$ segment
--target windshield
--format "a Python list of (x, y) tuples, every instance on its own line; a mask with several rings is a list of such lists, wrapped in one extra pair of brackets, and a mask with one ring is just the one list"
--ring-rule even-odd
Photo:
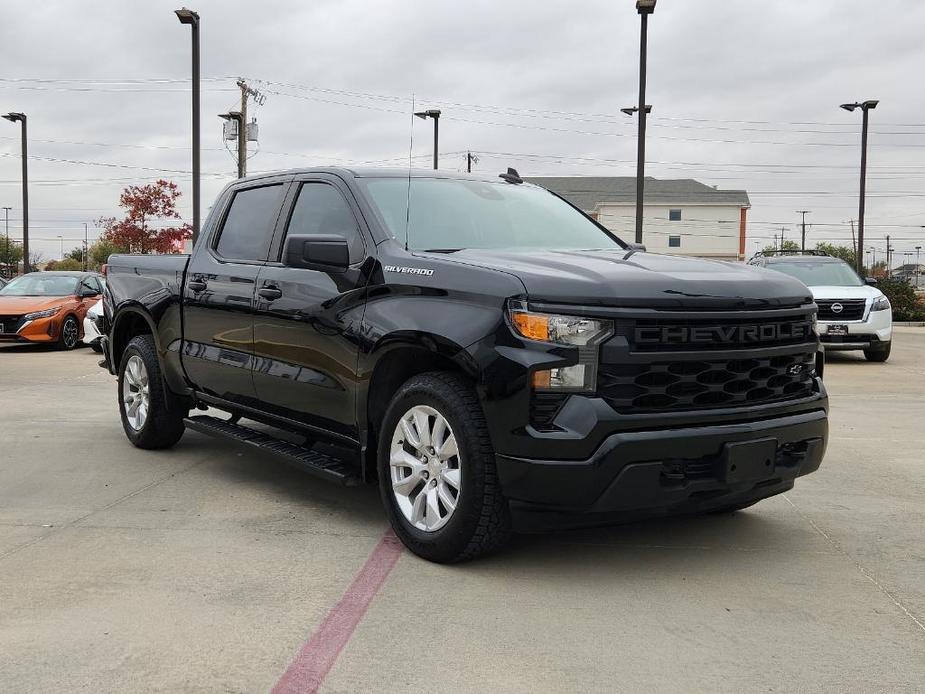
[(564, 201), (545, 190), (530, 186), (455, 179), (412, 178), (410, 182), (407, 178), (371, 178), (359, 180), (378, 209), (392, 236), (404, 244), (413, 250), (504, 249), (610, 249), (623, 247), (618, 241)]
[(38, 273), (25, 275), (12, 280), (5, 286), (0, 289), (0, 296), (64, 296), (71, 295), (76, 292), (77, 278), (72, 276), (48, 275)]
[(794, 262), (776, 262), (768, 264), (768, 268), (784, 273), (798, 279), (808, 286), (860, 286), (864, 285), (856, 273), (847, 263), (827, 261), (798, 261)]

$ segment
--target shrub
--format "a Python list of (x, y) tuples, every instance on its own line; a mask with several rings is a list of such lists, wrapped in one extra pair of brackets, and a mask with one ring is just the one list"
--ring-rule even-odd
[(877, 286), (888, 298), (892, 306), (893, 320), (898, 321), (916, 321), (925, 320), (925, 304), (922, 299), (916, 295), (914, 288), (911, 284), (905, 281), (896, 279), (882, 279)]

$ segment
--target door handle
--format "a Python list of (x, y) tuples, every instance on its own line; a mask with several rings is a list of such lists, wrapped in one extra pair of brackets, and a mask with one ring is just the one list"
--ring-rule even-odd
[(207, 284), (205, 281), (197, 280), (191, 280), (187, 282), (187, 287), (195, 293), (199, 293), (203, 291), (207, 288)]
[(277, 300), (282, 297), (282, 291), (278, 287), (270, 286), (266, 286), (258, 289), (258, 295), (270, 302)]

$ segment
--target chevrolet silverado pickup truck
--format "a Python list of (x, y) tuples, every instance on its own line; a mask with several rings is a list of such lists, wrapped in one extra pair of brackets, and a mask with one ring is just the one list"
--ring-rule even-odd
[(645, 516), (738, 510), (793, 487), (795, 478), (818, 469), (826, 447), (828, 400), (821, 378), (815, 304), (806, 286), (787, 275), (734, 263), (653, 254), (625, 242), (563, 199), (510, 171), (497, 178), (429, 171), (323, 168), (248, 177), (228, 185), (213, 206), (191, 255), (111, 256), (105, 298), (104, 365), (118, 377), (118, 402), (125, 434), (139, 448), (158, 449), (177, 445), (186, 428), (227, 439), (344, 484), (375, 483), (394, 531), (410, 550), (432, 561), (455, 563), (500, 547), (512, 530), (601, 524)]

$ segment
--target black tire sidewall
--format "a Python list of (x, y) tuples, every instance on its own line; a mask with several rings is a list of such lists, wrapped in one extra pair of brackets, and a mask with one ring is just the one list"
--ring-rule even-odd
[[(484, 495), (485, 452), (478, 441), (486, 433), (477, 429), (483, 422), (472, 421), (467, 410), (453, 393), (425, 375), (412, 379), (399, 390), (387, 409), (379, 435), (378, 450), (378, 470), (380, 493), (391, 524), (404, 543), (416, 553), (430, 560), (441, 562), (452, 562), (462, 554), (475, 532), (480, 520)], [(422, 531), (411, 525), (397, 505), (391, 485), (390, 457), (392, 436), (401, 417), (415, 405), (429, 406), (438, 411), (447, 421), (455, 436), (460, 454), (460, 492), (458, 506), (445, 526), (434, 532)]]
[[(161, 371), (153, 338), (149, 335), (142, 335), (132, 339), (124, 351), (119, 366), (117, 383), (120, 418), (125, 433), (130, 442), (137, 447), (147, 449), (158, 449), (170, 447), (181, 437), (184, 429), (182, 414), (169, 411), (166, 404)], [(148, 414), (144, 424), (140, 430), (135, 430), (127, 421), (123, 396), (123, 387), (126, 365), (132, 356), (138, 356), (144, 364), (148, 375), (149, 391), (149, 403)]]

